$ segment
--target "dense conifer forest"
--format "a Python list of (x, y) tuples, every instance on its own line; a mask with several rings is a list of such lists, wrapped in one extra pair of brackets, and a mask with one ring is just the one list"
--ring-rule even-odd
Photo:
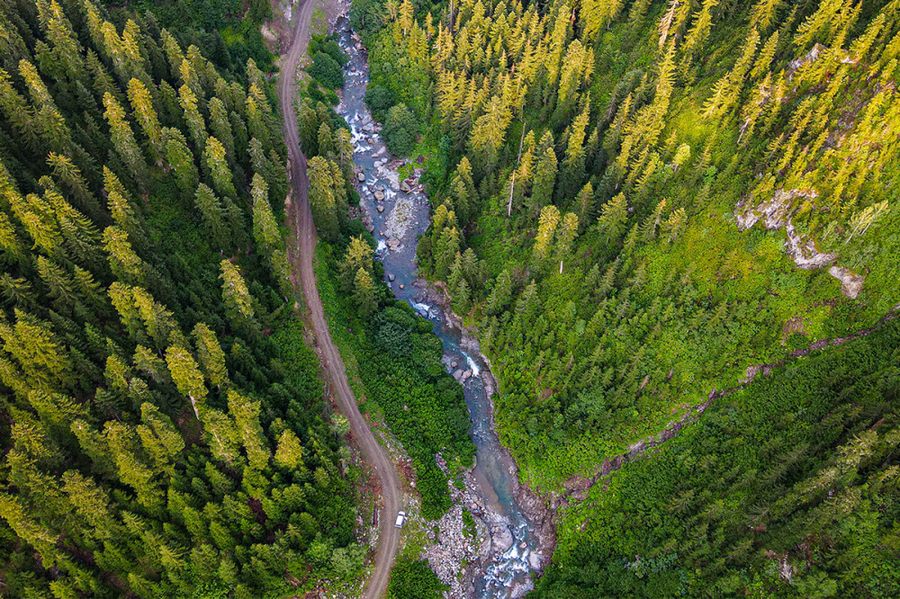
[[(898, 209), (888, 203), (898, 186), (896, 77), (900, 4), (896, 2), (612, 2), (488, 3), (460, 1), (452, 22), (427, 15), (416, 21), (413, 3), (386, 4), (383, 28), (369, 28), (373, 81), (370, 92), (384, 112), (384, 98), (416, 113), (424, 126), (419, 150), (429, 153), (435, 205), (431, 235), (420, 244), (421, 267), (449, 285), (457, 310), (479, 326), (504, 388), (497, 410), (501, 433), (518, 457), (529, 481), (549, 489), (662, 425), (711, 390), (736, 383), (751, 364), (770, 362), (810, 343), (870, 325), (898, 303)], [(354, 13), (360, 25), (373, 6), (363, 1)]]
[[(389, 150), (420, 169), (431, 204), (431, 226), (418, 243), (418, 273), (447, 290), (454, 310), (477, 337), (500, 388), (493, 398), (497, 432), (518, 466), (521, 480), (558, 508), (556, 552), (532, 591), (535, 597), (678, 596), (893, 597), (897, 588), (900, 365), (900, 123), (900, 0), (352, 0), (349, 19), (368, 50), (370, 75), (366, 100)], [(260, 31), (273, 9), (269, 0), (5, 0), (0, 15), (0, 597), (279, 597), (358, 590), (367, 573), (365, 533), (377, 498), (346, 444), (348, 420), (332, 412), (292, 283), (282, 207), (289, 190), (281, 117), (271, 81), (276, 65)], [(446, 371), (432, 324), (393, 297), (375, 253), (376, 241), (360, 220), (352, 130), (336, 112), (347, 56), (334, 36), (313, 35), (294, 104), (318, 236), (314, 272), (331, 332), (362, 410), (399, 462), (409, 458), (404, 501), (413, 497), (416, 526), (444, 515), (475, 453), (462, 389)], [(422, 530), (412, 528), (388, 589), (389, 597), (433, 597), (447, 590), (418, 553)], [(640, 444), (669, 430), (665, 443)]]
[[(876, 324), (900, 302), (900, 208), (900, 103), (896, 97), (900, 51), (900, 4), (895, 0), (665, 0), (548, 0), (544, 2), (473, 0), (445, 3), (354, 0), (350, 18), (369, 48), (372, 77), (367, 98), (393, 151), (424, 159), (434, 221), (419, 245), (419, 265), (430, 278), (447, 283), (455, 310), (477, 331), (501, 386), (495, 401), (499, 435), (515, 456), (525, 482), (552, 494), (599, 472), (602, 463), (679, 420), (713, 392), (742, 384), (763, 365)], [(585, 502), (560, 511), (559, 549), (536, 594), (548, 597), (719, 595), (890, 596), (896, 587), (897, 325), (887, 323), (870, 338), (789, 363), (785, 371), (724, 400), (678, 438), (595, 485)]]
[[(355, 542), (354, 469), (339, 437), (343, 424), (326, 409), (316, 359), (294, 314), (283, 239), (278, 222), (287, 187), (285, 151), (267, 77), (252, 59), (215, 68), (197, 45), (183, 45), (148, 12), (106, 11), (91, 0), (13, 0), (0, 6), (0, 299), (0, 435), (3, 457), (0, 474), (0, 595), (12, 597), (255, 597), (303, 592), (324, 581), (358, 581), (365, 550)], [(189, 37), (200, 21), (178, 24), (177, 37)]]

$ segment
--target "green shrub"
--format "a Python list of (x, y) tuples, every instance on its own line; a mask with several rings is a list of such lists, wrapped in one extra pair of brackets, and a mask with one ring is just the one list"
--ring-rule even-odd
[(384, 138), (390, 151), (397, 156), (406, 156), (412, 151), (416, 144), (419, 126), (416, 116), (406, 105), (401, 103), (393, 107), (388, 111), (383, 130)]
[(343, 86), (343, 75), (341, 65), (330, 54), (323, 51), (320, 51), (313, 54), (313, 63), (307, 70), (310, 75), (325, 87), (331, 89), (335, 89)]
[(350, 20), (353, 27), (364, 39), (379, 32), (384, 27), (387, 17), (387, 13), (384, 0), (353, 0), (350, 9)]
[(395, 565), (391, 577), (388, 589), (388, 598), (393, 599), (426, 599), (442, 597), (442, 593), (447, 587), (437, 577), (425, 560), (414, 561), (407, 558), (401, 558)]
[(373, 84), (368, 87), (365, 97), (365, 101), (376, 120), (383, 122), (386, 120), (389, 109), (393, 107), (397, 102), (395, 94), (388, 88), (375, 84)]

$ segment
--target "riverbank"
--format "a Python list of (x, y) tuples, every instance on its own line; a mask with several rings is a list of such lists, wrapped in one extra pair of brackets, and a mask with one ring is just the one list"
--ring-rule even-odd
[[(514, 482), (514, 492), (518, 502), (532, 526), (532, 528), (538, 539), (534, 569), (539, 574), (550, 560), (556, 540), (555, 531), (555, 507), (551, 502), (551, 498), (543, 497), (520, 482), (518, 468), (508, 449), (498, 443), (500, 458)], [(496, 435), (494, 416), (493, 396), (497, 391), (497, 382), (493, 375), (489, 359), (481, 350), (480, 344), (474, 333), (464, 325), (461, 318), (452, 311), (450, 294), (442, 282), (430, 282), (419, 278), (414, 285), (420, 290), (419, 301), (439, 307), (444, 317), (446, 326), (458, 332), (460, 337), (460, 348), (477, 356), (486, 367), (480, 372), (488, 400), (488, 422), (491, 432)], [(452, 373), (456, 377), (456, 369)], [(461, 376), (465, 376), (464, 370)]]
[[(432, 323), (434, 333), (442, 343), (444, 368), (462, 385), (471, 420), (470, 435), (476, 447), (476, 466), (460, 475), (460, 488), (450, 487), (453, 506), (440, 520), (425, 523), (430, 543), (422, 553), (441, 580), (450, 586), (450, 597), (521, 597), (533, 586), (532, 575), (541, 571), (549, 560), (554, 542), (552, 515), (544, 501), (519, 484), (518, 471), (509, 453), (501, 446), (494, 429), (492, 399), (497, 385), (474, 337), (462, 327), (459, 318), (451, 312), (445, 292), (418, 279), (416, 268), (416, 247), (418, 238), (427, 229), (430, 219), (430, 204), (418, 179), (422, 172), (418, 161), (397, 160), (389, 154), (380, 135), (380, 126), (372, 117), (364, 101), (368, 77), (366, 49), (345, 18), (338, 21), (338, 40), (350, 59), (344, 70), (345, 85), (336, 110), (350, 126), (363, 222), (377, 241), (376, 257), (384, 264), (385, 281), (397, 299), (408, 303)], [(401, 179), (400, 170), (412, 171), (412, 175)], [(475, 526), (466, 526), (467, 512)]]

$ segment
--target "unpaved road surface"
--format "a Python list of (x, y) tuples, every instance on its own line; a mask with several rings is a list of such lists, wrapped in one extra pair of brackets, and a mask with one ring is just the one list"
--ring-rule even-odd
[(313, 0), (301, 0), (301, 5), (294, 15), (292, 43), (283, 58), (278, 91), (283, 114), (283, 129), (289, 155), (289, 171), (294, 197), (287, 207), (286, 220), (291, 232), (290, 255), (295, 286), (298, 282), (308, 309), (308, 316), (316, 341), (316, 348), (329, 386), (333, 391), (338, 410), (348, 419), (352, 436), (366, 462), (373, 470), (380, 482), (382, 501), (379, 523), (380, 527), (374, 569), (363, 593), (365, 599), (377, 599), (384, 596), (400, 540), (400, 531), (393, 526), (399, 508), (402, 492), (397, 473), (386, 451), (377, 441), (359, 410), (348, 380), (342, 359), (331, 337), (318, 293), (313, 265), (316, 235), (308, 197), (307, 161), (300, 147), (293, 101), (296, 90), (296, 71), (299, 59), (305, 55), (309, 37), (309, 28), (313, 5)]

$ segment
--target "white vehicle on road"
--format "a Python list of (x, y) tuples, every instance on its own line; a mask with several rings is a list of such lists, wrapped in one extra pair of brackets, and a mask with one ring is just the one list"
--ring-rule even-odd
[(403, 511), (399, 511), (395, 523), (395, 528), (401, 528), (405, 522), (407, 518), (407, 514)]

